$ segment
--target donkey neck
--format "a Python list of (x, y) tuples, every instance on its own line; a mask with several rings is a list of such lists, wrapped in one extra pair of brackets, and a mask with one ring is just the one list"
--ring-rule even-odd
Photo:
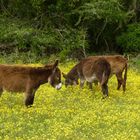
[(76, 79), (74, 78), (78, 79), (79, 78), (78, 74), (78, 70), (77, 69), (78, 65), (75, 65), (70, 71), (67, 75), (69, 77), (73, 79), (73, 78)]
[(40, 68), (35, 68), (37, 69), (32, 69), (30, 72), (30, 76), (31, 74), (32, 78), (34, 78), (39, 82), (41, 83), (39, 84), (43, 84), (48, 82), (48, 78), (50, 77), (52, 73), (52, 69)]

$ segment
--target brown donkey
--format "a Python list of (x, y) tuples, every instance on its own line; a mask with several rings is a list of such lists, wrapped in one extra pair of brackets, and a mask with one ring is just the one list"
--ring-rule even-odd
[(107, 85), (111, 70), (110, 65), (106, 60), (107, 59), (101, 58), (98, 59), (94, 61), (91, 59), (87, 60), (89, 59), (84, 59), (78, 63), (78, 64), (73, 67), (67, 75), (63, 73), (62, 72), (64, 79), (65, 77), (65, 84), (66, 86), (70, 85), (74, 85), (78, 84), (78, 80), (80, 77), (80, 87), (83, 87), (85, 81), (87, 81), (91, 83), (92, 82), (96, 80), (100, 83), (104, 97), (108, 96), (108, 85)]
[(13, 92), (24, 92), (25, 105), (27, 106), (31, 106), (33, 103), (36, 90), (40, 87), (39, 86), (45, 83), (49, 82), (54, 88), (59, 89), (61, 88), (61, 73), (58, 67), (58, 61), (57, 59), (54, 65), (46, 65), (43, 67), (36, 67), (38, 68), (30, 67), (21, 66), (7, 65), (0, 65), (0, 95), (2, 95), (3, 90), (5, 90)]
[[(90, 56), (85, 59), (90, 59), (94, 61), (100, 58), (104, 58), (110, 63), (111, 69), (111, 75), (115, 74), (117, 78), (118, 84), (118, 85), (117, 89), (119, 90), (121, 86), (123, 87), (123, 91), (127, 90), (126, 89), (127, 72), (128, 60), (121, 55), (110, 55), (106, 56)], [(92, 83), (89, 83), (90, 88), (92, 88)], [(124, 77), (122, 77), (123, 71), (124, 73)]]

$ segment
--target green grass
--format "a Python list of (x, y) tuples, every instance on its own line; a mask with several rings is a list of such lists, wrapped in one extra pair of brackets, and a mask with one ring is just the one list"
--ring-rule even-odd
[[(24, 106), (23, 102), (23, 98), (22, 94), (4, 92), (0, 100), (0, 140), (18, 140), (22, 139), (27, 140), (45, 140), (49, 139), (51, 140), (55, 139), (60, 140), (140, 140), (140, 74), (136, 71), (129, 69), (128, 73), (127, 88), (125, 93), (116, 90), (117, 86), (117, 82), (115, 77), (112, 77), (109, 82), (109, 98), (102, 100), (102, 94), (99, 86), (93, 87), (93, 91), (89, 90), (85, 85), (84, 89), (79, 89), (79, 86), (66, 88), (63, 86), (61, 90), (57, 91), (48, 84), (42, 85), (38, 90), (35, 97), (35, 101), (33, 107), (28, 109)], [(67, 72), (74, 64), (72, 61), (71, 63), (61, 64), (60, 67), (63, 72)], [(62, 78), (63, 82), (65, 80)]]
[(136, 55), (138, 56), (132, 58), (130, 62), (131, 62), (130, 65), (131, 67), (131, 65), (134, 66), (139, 70), (140, 70), (140, 55)]

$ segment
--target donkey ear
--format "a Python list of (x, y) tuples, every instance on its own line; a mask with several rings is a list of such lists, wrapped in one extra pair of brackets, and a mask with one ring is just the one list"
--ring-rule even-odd
[(54, 71), (58, 65), (58, 62), (60, 61), (56, 60), (53, 66)]
[(56, 60), (53, 67), (57, 67), (58, 66), (58, 62), (60, 61)]
[(63, 77), (66, 79), (67, 77), (67, 75), (62, 72)]

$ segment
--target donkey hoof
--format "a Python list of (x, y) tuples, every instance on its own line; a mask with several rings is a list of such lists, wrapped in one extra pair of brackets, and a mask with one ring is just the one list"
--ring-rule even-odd
[(30, 105), (26, 105), (27, 108), (31, 108), (33, 105), (31, 103)]
[(104, 99), (105, 99), (109, 96), (107, 95), (103, 97), (101, 98)]

